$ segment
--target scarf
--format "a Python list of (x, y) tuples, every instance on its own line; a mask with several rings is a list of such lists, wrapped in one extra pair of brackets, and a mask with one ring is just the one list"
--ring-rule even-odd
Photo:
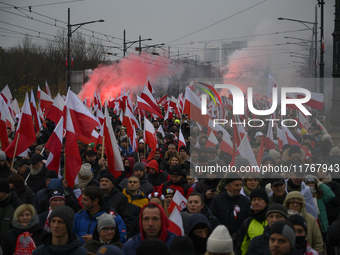
[(78, 178), (78, 185), (77, 185), (80, 190), (83, 190), (86, 186), (92, 179), (92, 173), (91, 176), (89, 179), (85, 180)]
[(194, 234), (191, 234), (190, 237), (193, 242), (194, 246), (196, 252), (200, 254), (204, 254), (206, 251), (206, 249), (208, 237), (204, 238), (201, 237)]
[(244, 192), (245, 194), (249, 199), (251, 192), (247, 186), (243, 186)]
[(32, 217), (29, 223), (25, 226), (21, 225), (21, 224), (18, 219), (14, 218), (13, 218), (12, 222), (12, 226), (18, 229), (23, 230), (27, 230), (31, 229), (31, 228), (39, 223), (39, 218), (37, 214), (35, 213)]
[(287, 185), (288, 183), (287, 188), (288, 192), (295, 191), (301, 191), (301, 185), (299, 186), (294, 184), (291, 180), (292, 179), (289, 179)]
[(48, 232), (50, 232), (49, 219), (51, 212), (52, 214), (51, 206), (49, 206), (49, 211), (44, 225), (44, 229)]

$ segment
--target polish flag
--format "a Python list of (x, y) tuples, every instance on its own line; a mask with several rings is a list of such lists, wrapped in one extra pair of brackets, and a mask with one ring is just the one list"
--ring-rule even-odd
[(153, 157), (156, 151), (157, 145), (157, 141), (156, 137), (155, 130), (151, 122), (146, 118), (144, 118), (144, 133), (143, 137), (144, 137), (145, 144), (147, 144), (151, 150), (151, 151), (149, 154), (147, 161), (151, 160)]
[[(172, 212), (169, 217), (169, 231), (174, 233), (178, 235), (179, 236), (184, 236), (183, 220), (182, 219), (180, 212), (178, 208), (175, 208)], [(170, 222), (174, 223), (175, 224), (171, 224)]]
[(80, 134), (79, 136), (78, 134), (77, 140), (78, 140), (86, 144), (88, 144), (92, 143), (92, 142), (96, 144), (98, 139), (99, 134), (98, 133), (95, 129), (94, 129), (91, 134), (91, 137), (90, 138)]
[(273, 149), (275, 148), (274, 143), (273, 133), (273, 129), (270, 124), (268, 127), (267, 134), (265, 140), (265, 150), (269, 149)]
[(141, 98), (145, 100), (152, 108), (158, 112), (158, 114), (162, 115), (162, 113), (157, 104), (154, 98), (147, 87), (144, 84), (143, 90), (141, 96)]
[[(321, 93), (310, 92), (311, 94), (311, 98), (305, 105), (309, 106), (314, 109), (318, 109), (318, 110), (322, 111), (324, 102), (324, 95)], [(298, 93), (297, 96), (297, 98), (305, 98), (305, 95), (303, 94)]]
[(171, 96), (170, 100), (170, 104), (169, 105), (174, 109), (176, 114), (179, 116), (180, 116), (180, 115), (182, 111), (182, 110), (178, 101), (174, 96)]
[(101, 109), (98, 108), (96, 111), (96, 117), (98, 118), (98, 122), (100, 123), (101, 126), (104, 122), (104, 118), (105, 118), (104, 114), (103, 114)]
[(248, 135), (245, 135), (242, 140), (238, 149), (239, 154), (244, 157), (248, 159), (250, 163), (251, 166), (254, 166), (258, 167), (258, 165), (255, 156), (253, 152), (250, 144), (249, 141)]
[(321, 129), (323, 133), (324, 134), (328, 134), (328, 132), (324, 126), (322, 124), (316, 117), (315, 120), (316, 118), (316, 123)]
[(60, 161), (62, 149), (63, 135), (63, 118), (62, 116), (59, 122), (55, 128), (52, 134), (47, 142), (45, 146), (45, 148), (49, 150), (50, 152), (46, 162), (46, 167), (50, 170), (54, 170), (57, 174), (59, 173), (60, 165)]
[(272, 94), (273, 88), (277, 88), (278, 87), (276, 82), (274, 78), (269, 74), (268, 75), (268, 80), (267, 93), (267, 97), (270, 99), (272, 99)]
[(49, 95), (42, 91), (41, 90), (39, 86), (38, 87), (38, 91), (37, 96), (40, 100), (39, 101), (40, 107), (42, 111), (44, 116), (46, 117), (49, 111), (53, 104), (53, 100), (52, 99)]
[(194, 90), (193, 81), (191, 81), (189, 85), (187, 86), (192, 92)]
[[(36, 139), (36, 134), (34, 128), (31, 111), (29, 104), (28, 93), (26, 93), (24, 104), (22, 108), (22, 112), (20, 117), (19, 120), (16, 133), (14, 138), (10, 145), (7, 148), (5, 152), (8, 157), (13, 157), (18, 155), (22, 153), (28, 149)], [(16, 152), (14, 152), (15, 148), (16, 144), (17, 146)], [(20, 143), (17, 142), (20, 140)]]
[[(171, 120), (173, 116), (173, 112), (170, 110), (173, 109), (169, 106), (168, 106), (166, 114), (164, 118), (164, 120), (170, 119)], [(166, 103), (169, 104), (169, 103), (170, 102)]]
[(257, 160), (258, 165), (261, 165), (261, 163), (264, 151), (264, 141), (263, 137), (265, 136), (262, 136), (260, 147), (258, 152), (256, 160)]
[(51, 92), (48, 85), (47, 80), (45, 80), (45, 91), (47, 95), (51, 98), (52, 98)]
[(163, 130), (162, 125), (159, 125), (159, 127), (157, 131), (157, 132), (161, 133), (164, 138), (165, 136), (165, 134)]
[(162, 114), (158, 113), (160, 112), (158, 111), (152, 107), (142, 98), (137, 95), (137, 108), (139, 108), (140, 109), (151, 113), (154, 114), (160, 118), (163, 118)]
[(179, 151), (181, 146), (185, 146), (186, 148), (186, 143), (184, 137), (182, 133), (182, 131), (180, 128), (179, 133), (178, 148), (178, 153)]
[(97, 92), (97, 102), (98, 108), (101, 112), (102, 110), (102, 108), (100, 96), (99, 92)]
[(176, 190), (175, 194), (168, 208), (168, 212), (171, 214), (175, 208), (178, 208), (179, 211), (181, 211), (185, 208), (187, 207), (187, 199), (182, 195), (180, 191)]
[(0, 140), (2, 144), (2, 149), (4, 152), (9, 145), (9, 142), (7, 134), (7, 119), (8, 115), (10, 118), (10, 113), (7, 105), (4, 99), (2, 98), (0, 98)]
[(210, 147), (214, 147), (215, 149), (216, 145), (217, 143), (218, 145), (218, 141), (215, 135), (214, 136), (214, 131), (213, 133), (212, 129), (210, 133), (207, 141), (205, 147), (209, 148)]
[(0, 93), (1, 97), (2, 96), (6, 103), (10, 102), (10, 104), (13, 98), (10, 90), (8, 84), (7, 84)]
[(53, 99), (53, 103), (51, 107), (49, 112), (48, 113), (46, 118), (50, 119), (51, 120), (55, 123), (58, 123), (60, 119), (63, 115), (63, 111), (65, 103), (64, 99), (63, 99), (59, 93), (58, 93), (56, 97)]
[(215, 125), (215, 128), (212, 120), (209, 120), (209, 125), (208, 134), (210, 129), (214, 130), (214, 134), (217, 134), (217, 131), (222, 131), (223, 133), (222, 139), (220, 145), (220, 149), (225, 152), (231, 155), (233, 155), (233, 142), (231, 141), (229, 133), (222, 127), (218, 124)]
[(40, 120), (36, 106), (35, 99), (33, 92), (33, 90), (31, 90), (31, 99), (30, 106), (32, 115), (34, 120), (35, 126), (35, 128), (36, 132), (40, 131), (42, 125)]
[(65, 174), (65, 178), (68, 182), (69, 187), (73, 187), (78, 174), (82, 164), (81, 156), (80, 155), (77, 140), (77, 136), (75, 126), (73, 123), (73, 119), (71, 114), (71, 110), (67, 107), (65, 111), (66, 113), (66, 119), (65, 152), (65, 166), (64, 170)]
[(287, 138), (289, 144), (292, 145), (298, 145), (301, 149), (305, 151), (305, 156), (313, 157), (313, 155), (304, 147), (298, 142), (290, 131), (287, 127), (282, 126), (282, 130), (285, 134)]
[(300, 129), (305, 128), (307, 131), (311, 126), (308, 121), (308, 120), (302, 112), (298, 111), (297, 110), (297, 115), (295, 119), (298, 122), (299, 126)]
[(138, 142), (136, 134), (135, 128), (133, 125), (133, 133), (132, 142), (130, 139), (131, 148), (132, 146), (132, 151), (136, 151), (138, 147)]
[(115, 178), (119, 177), (124, 169), (123, 163), (121, 158), (119, 149), (111, 123), (111, 118), (109, 115), (108, 109), (107, 107), (107, 103), (105, 103), (105, 115), (104, 130), (105, 152), (108, 162), (108, 170), (113, 174)]
[(279, 149), (281, 152), (283, 145), (288, 144), (287, 136), (284, 133), (278, 126), (279, 125), (276, 125), (277, 133), (278, 141), (279, 145)]
[(183, 113), (184, 113), (188, 115), (190, 119), (194, 120), (202, 125), (203, 125), (208, 128), (209, 119), (211, 119), (211, 118), (208, 114), (206, 115), (202, 115), (201, 112), (201, 100), (188, 88), (187, 87), (185, 93), (184, 106)]
[[(124, 126), (128, 126), (124, 124), (128, 124), (127, 120), (129, 119), (130, 120), (132, 125), (136, 128), (140, 128), (139, 124), (137, 120), (131, 111), (129, 107), (127, 107), (126, 106), (124, 115), (122, 114), (122, 123)], [(122, 112), (121, 110), (121, 114)]]
[(164, 105), (165, 103), (166, 105), (167, 100), (166, 102), (166, 99), (168, 95), (167, 93), (166, 95), (156, 101), (158, 106), (158, 104)]
[(69, 89), (68, 92), (65, 104), (65, 105), (67, 109), (68, 107), (70, 116), (71, 116), (75, 132), (79, 135), (80, 134), (85, 136), (86, 137), (90, 138), (91, 134), (95, 127), (100, 126), (100, 124), (95, 118), (92, 114), (79, 98)]
[(148, 82), (147, 80), (148, 86), (148, 90), (149, 90), (151, 94), (155, 93), (155, 92), (151, 84), (149, 76), (148, 77)]
[(16, 98), (12, 101), (11, 105), (12, 111), (11, 115), (13, 119), (14, 119), (17, 114), (19, 115), (20, 114), (20, 110), (19, 105)]
[[(129, 137), (133, 137), (133, 131), (135, 127), (136, 126), (132, 125), (131, 120), (128, 116), (124, 115), (123, 118), (123, 120), (122, 125), (126, 127), (127, 136)], [(126, 112), (127, 111), (130, 109), (126, 108)]]

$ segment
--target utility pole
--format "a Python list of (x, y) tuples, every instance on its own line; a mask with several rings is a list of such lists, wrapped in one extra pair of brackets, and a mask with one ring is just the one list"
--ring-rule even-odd
[(141, 36), (139, 36), (139, 56), (141, 53)]
[[(320, 64), (319, 62), (320, 70), (320, 84), (319, 91), (320, 93), (324, 93), (324, 80), (323, 82), (324, 74), (324, 54), (323, 43), (324, 25), (324, 0), (319, 0), (318, 2), (321, 8), (321, 16), (320, 20), (321, 24), (320, 29)], [(338, 2), (337, 0), (336, 2)]]
[(170, 58), (170, 46), (168, 46), (168, 58)]
[(126, 32), (124, 28), (123, 33), (123, 56), (125, 59), (126, 47)]

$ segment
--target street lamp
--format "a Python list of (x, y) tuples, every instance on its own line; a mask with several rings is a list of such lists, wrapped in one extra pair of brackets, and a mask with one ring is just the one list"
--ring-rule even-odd
[[(142, 48), (140, 43), (139, 47), (136, 47), (136, 51), (139, 51), (139, 55), (140, 55), (143, 48), (146, 50), (153, 47), (154, 48), (161, 46), (163, 46), (166, 44), (162, 43), (161, 44), (147, 45), (143, 47)], [(156, 55), (160, 55), (157, 53), (158, 54), (153, 53), (151, 54)]]
[[(123, 37), (124, 35), (123, 42), (123, 54), (124, 52), (123, 56), (125, 57), (127, 49), (129, 48), (135, 43), (139, 42), (140, 48), (141, 46), (141, 42), (144, 41), (148, 41), (152, 40), (151, 38), (145, 39), (141, 39), (141, 36), (139, 36), (139, 40), (132, 41), (126, 42), (126, 32), (124, 28), (124, 32)], [(129, 46), (125, 46), (128, 44), (130, 44)]]
[[(68, 39), (68, 43), (67, 60), (67, 75), (66, 92), (67, 92), (68, 87), (70, 87), (70, 49), (70, 39), (73, 33), (82, 26), (86, 24), (89, 24), (99, 22), (104, 22), (104, 20), (99, 20), (86, 22), (75, 24), (70, 24), (70, 8), (68, 8), (68, 35), (67, 33)], [(77, 27), (72, 31), (71, 30), (72, 26), (73, 27)]]
[[(316, 63), (317, 53), (317, 5), (315, 5), (315, 21), (313, 22), (311, 22), (299, 20), (287, 18), (279, 17), (278, 20), (284, 20), (296, 22), (303, 24), (306, 27), (313, 32), (314, 38), (314, 42), (315, 44), (314, 49), (315, 53), (314, 54), (314, 59)], [(318, 77), (317, 76), (316, 68), (313, 68), (314, 72), (314, 77)], [(305, 24), (312, 24), (313, 26), (313, 28), (311, 28)], [(294, 38), (295, 39), (301, 40), (302, 39)], [(306, 41), (308, 40), (303, 40)], [(321, 91), (321, 86), (320, 89)], [(323, 88), (322, 89), (323, 91)]]

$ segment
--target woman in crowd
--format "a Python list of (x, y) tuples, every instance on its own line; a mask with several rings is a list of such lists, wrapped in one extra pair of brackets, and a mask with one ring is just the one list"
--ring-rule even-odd
[(41, 244), (42, 244), (42, 236), (47, 233), (43, 228), (43, 225), (40, 224), (38, 216), (35, 211), (34, 207), (30, 204), (23, 204), (15, 210), (14, 215), (12, 222), (13, 228), (8, 231), (2, 240), (1, 247), (3, 251), (3, 255), (24, 254), (32, 254), (33, 250)]
[(259, 179), (259, 174), (255, 172), (250, 172), (246, 174), (245, 175), (243, 179), (243, 186), (240, 193), (241, 194), (245, 196), (249, 199), (250, 195), (251, 192), (255, 189), (259, 187), (260, 177)]

